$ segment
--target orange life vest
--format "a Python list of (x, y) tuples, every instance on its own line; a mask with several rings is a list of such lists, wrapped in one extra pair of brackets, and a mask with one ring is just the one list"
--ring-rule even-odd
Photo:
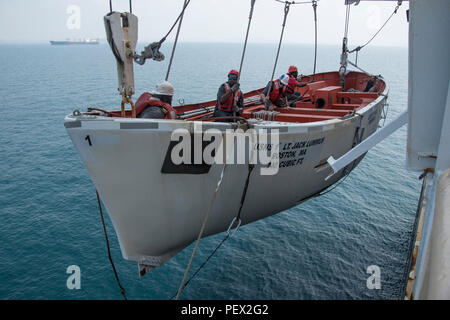
[[(233, 110), (233, 105), (237, 105), (238, 102), (242, 95), (242, 93), (240, 89), (235, 93), (231, 94), (229, 98), (222, 104), (221, 103), (219, 99), (218, 104), (218, 109), (224, 111), (228, 112), (232, 112)], [(225, 93), (226, 94), (231, 90), (229, 85), (228, 83), (224, 83)]]
[(150, 106), (154, 106), (163, 108), (163, 111), (165, 115), (165, 119), (176, 119), (176, 112), (174, 108), (169, 104), (162, 101), (155, 97), (151, 94), (147, 92), (144, 92), (139, 98), (136, 103), (135, 105), (136, 109), (136, 115), (138, 115), (143, 112), (146, 108)]
[(278, 79), (274, 81), (272, 89), (269, 94), (269, 99), (274, 103), (275, 103), (283, 97), (285, 93), (285, 89), (282, 89), (280, 85), (279, 79)]
[(289, 81), (288, 85), (286, 89), (288, 94), (290, 94), (294, 93), (295, 89), (296, 86), (298, 82), (296, 78), (290, 75), (289, 76)]

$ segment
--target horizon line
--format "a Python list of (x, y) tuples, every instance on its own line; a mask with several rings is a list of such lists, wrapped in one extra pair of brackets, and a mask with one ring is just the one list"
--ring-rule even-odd
[[(3, 40), (0, 39), (0, 44), (31, 44), (29, 45), (38, 44), (50, 44), (50, 41), (65, 41), (68, 39), (60, 40)], [(195, 44), (195, 43), (200, 44), (240, 44), (243, 42), (227, 41), (220, 42), (218, 41), (208, 41), (186, 40), (178, 41), (178, 43)], [(384, 44), (380, 45), (372, 45), (372, 47), (387, 47), (408, 48), (408, 44)], [(314, 42), (288, 42), (288, 41), (283, 44), (288, 45), (314, 45)], [(259, 42), (252, 42), (247, 45), (253, 45), (251, 44), (260, 45), (262, 44), (267, 45), (278, 45), (278, 42), (266, 42), (263, 41)], [(332, 43), (326, 42), (320, 43), (319, 41), (318, 45), (333, 46), (341, 46), (341, 43)], [(100, 41), (99, 45), (107, 44), (106, 38), (90, 38), (93, 39), (99, 39)], [(140, 40), (142, 41), (138, 41), (137, 45), (148, 44), (153, 41)], [(173, 41), (166, 41), (166, 43), (173, 43)], [(350, 47), (353, 44), (349, 43)]]

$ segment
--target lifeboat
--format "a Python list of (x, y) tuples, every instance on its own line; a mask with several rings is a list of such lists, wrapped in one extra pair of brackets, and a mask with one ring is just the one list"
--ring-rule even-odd
[[(276, 214), (299, 204), (325, 190), (352, 171), (364, 155), (326, 180), (332, 171), (326, 160), (330, 157), (339, 158), (377, 130), (386, 103), (388, 88), (382, 78), (378, 77), (373, 86), (369, 84), (373, 78), (367, 74), (356, 72), (346, 73), (345, 88), (342, 88), (338, 71), (302, 77), (305, 86), (296, 88), (303, 98), (292, 107), (278, 108), (267, 112), (259, 97), (263, 89), (254, 90), (244, 94), (244, 109), (238, 122), (218, 122), (213, 113), (216, 101), (176, 106), (177, 119), (152, 119), (132, 118), (132, 111), (126, 111), (123, 117), (120, 110), (106, 111), (97, 109), (86, 112), (75, 112), (65, 117), (65, 126), (109, 214), (118, 237), (123, 257), (139, 264), (141, 270), (150, 270), (161, 265), (193, 242), (197, 237), (206, 213), (210, 210), (210, 216), (203, 233), (204, 237), (226, 231), (238, 213), (242, 225)], [(253, 173), (249, 175), (249, 160), (237, 164), (220, 161), (208, 163), (204, 161), (175, 163), (170, 155), (174, 148), (173, 132), (179, 129), (203, 136), (212, 128), (225, 138), (227, 131), (236, 129), (242, 123), (252, 128), (258, 137), (263, 130), (277, 132), (277, 146), (270, 143), (255, 143), (247, 150), (276, 149), (277, 164), (275, 174), (261, 174), (262, 169), (273, 164), (255, 163)], [(202, 140), (201, 150), (206, 149), (208, 142)]]

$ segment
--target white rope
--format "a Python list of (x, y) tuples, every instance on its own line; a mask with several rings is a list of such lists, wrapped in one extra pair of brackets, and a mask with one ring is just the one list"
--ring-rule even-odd
[(204, 231), (208, 219), (213, 207), (218, 191), (223, 179), (226, 166), (226, 164), (224, 164), (219, 181), (218, 180), (217, 186), (212, 198), (207, 212), (204, 219), (193, 251), (189, 262), (187, 267), (183, 278), (180, 284), (177, 295), (176, 296), (176, 300), (178, 300), (181, 293), (185, 285), (185, 282), (190, 269), (197, 250)]
[(359, 67), (354, 63), (349, 60), (348, 59), (348, 63), (362, 72), (366, 74), (371, 77), (375, 76), (374, 75), (366, 71)]

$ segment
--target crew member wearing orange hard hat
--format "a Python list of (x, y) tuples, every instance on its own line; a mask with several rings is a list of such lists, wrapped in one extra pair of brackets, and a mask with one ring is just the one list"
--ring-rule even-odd
[[(238, 81), (239, 75), (239, 71), (232, 69), (228, 74), (228, 81), (220, 86), (217, 95), (217, 101), (214, 113), (214, 117), (229, 117), (233, 116), (234, 111), (238, 117), (244, 106), (243, 97)], [(226, 121), (233, 121), (233, 119), (230, 119)]]
[(298, 68), (295, 66), (291, 65), (288, 70), (288, 73), (289, 75), (295, 77), (293, 78), (297, 78), (298, 74)]
[(298, 68), (295, 66), (291, 65), (288, 70), (288, 74), (290, 78), (287, 97), (288, 98), (289, 106), (294, 107), (297, 101), (301, 100), (301, 96), (300, 92), (296, 91), (295, 92), (295, 87), (302, 87), (306, 85), (307, 84), (301, 83), (298, 79)]
[(295, 66), (291, 65), (288, 70), (288, 74), (290, 78), (294, 78), (297, 81), (296, 86), (298, 87), (302, 87), (306, 85), (305, 83), (301, 83), (299, 79), (298, 72), (298, 68)]

